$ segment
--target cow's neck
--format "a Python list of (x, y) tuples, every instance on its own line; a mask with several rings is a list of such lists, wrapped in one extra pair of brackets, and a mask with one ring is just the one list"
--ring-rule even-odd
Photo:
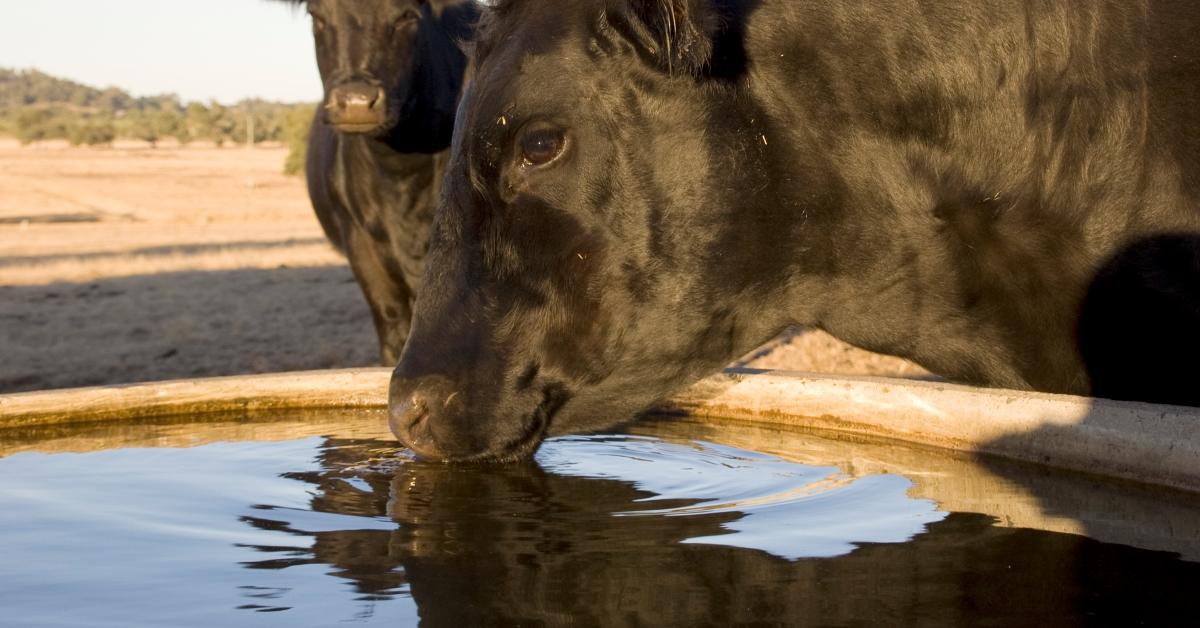
[(997, 326), (957, 309), (956, 290), (962, 279), (938, 242), (937, 227), (929, 224), (931, 207), (903, 206), (904, 201), (921, 198), (921, 191), (904, 180), (898, 165), (872, 160), (894, 147), (856, 148), (831, 160), (824, 158), (846, 147), (823, 143), (822, 137), (764, 126), (766, 160), (760, 193), (747, 197), (739, 210), (737, 227), (768, 239), (748, 253), (743, 276), (762, 276), (764, 267), (775, 280), (750, 287), (762, 294), (745, 296), (764, 316), (766, 323), (749, 331), (748, 340), (793, 325), (825, 330), (843, 341), (871, 351), (904, 357), (961, 380), (999, 382), (1018, 388), (1030, 386), (1024, 376), (1007, 365), (1015, 363)]
[(378, 241), (386, 241), (410, 286), (419, 286), (421, 265), (433, 208), (437, 199), (446, 153), (430, 154), (397, 152), (381, 140), (360, 136), (341, 136), (335, 164), (334, 188), (342, 204), (360, 227)]
[(844, 229), (835, 176), (816, 152), (805, 150), (797, 139), (801, 126), (777, 125), (768, 109), (771, 104), (754, 93), (754, 85), (732, 62), (716, 63), (724, 75), (701, 96), (688, 86), (663, 97), (669, 102), (661, 110), (700, 111), (715, 123), (705, 128), (708, 150), (688, 165), (705, 170), (706, 194), (705, 215), (694, 219), (708, 227), (684, 234), (672, 252), (701, 280), (694, 292), (712, 295), (707, 299), (712, 329), (721, 329), (723, 354), (713, 358), (715, 362), (736, 360), (792, 325), (819, 326), (827, 310), (831, 275), (838, 273), (840, 250), (837, 233)]
[(387, 142), (382, 139), (359, 135), (339, 135), (337, 156), (335, 165), (336, 179), (342, 183), (337, 189), (349, 207), (353, 208), (365, 204), (389, 204), (391, 212), (406, 214), (413, 204), (429, 201), (424, 191), (438, 183), (433, 171), (438, 155), (397, 151)]
[[(772, 58), (772, 63), (753, 64), (737, 90), (739, 116), (767, 123), (734, 125), (736, 132), (763, 135), (762, 192), (740, 200), (739, 216), (759, 216), (791, 240), (790, 258), (770, 261), (778, 283), (771, 287), (789, 306), (788, 320), (825, 329), (854, 345), (915, 360), (933, 370), (965, 381), (1069, 391), (1078, 389), (1080, 368), (1072, 345), (1073, 313), (1094, 260), (1085, 257), (1109, 245), (1083, 228), (1037, 228), (1062, 219), (1045, 210), (1040, 199), (1074, 192), (1069, 189), (1048, 187), (1054, 179), (1025, 178), (1018, 166), (1043, 150), (1041, 129), (999, 124), (996, 112), (1024, 112), (1024, 92), (996, 79), (971, 45), (959, 56), (932, 38), (929, 49), (907, 55), (898, 65), (885, 48), (848, 43), (856, 34), (831, 28), (811, 28), (811, 41), (785, 41), (765, 28), (745, 34), (748, 58)], [(1130, 100), (1128, 111), (1138, 114), (1138, 95), (1118, 86), (1105, 98)], [(972, 68), (955, 73), (923, 66), (912, 60), (944, 57), (944, 66)], [(1082, 119), (1098, 128), (1139, 129), (1142, 125)], [(813, 3), (806, 24), (820, 24), (827, 5)], [(795, 17), (780, 1), (763, 8)], [(913, 28), (907, 20), (887, 28)], [(795, 61), (779, 63), (780, 50)], [(761, 24), (776, 23), (764, 14)]]
[(368, 162), (379, 169), (385, 176), (394, 180), (407, 180), (427, 173), (434, 158), (434, 154), (418, 151), (407, 151), (397, 150), (395, 144), (388, 139), (397, 133), (394, 129), (388, 136), (380, 138), (362, 137), (348, 138), (344, 149), (359, 161)]

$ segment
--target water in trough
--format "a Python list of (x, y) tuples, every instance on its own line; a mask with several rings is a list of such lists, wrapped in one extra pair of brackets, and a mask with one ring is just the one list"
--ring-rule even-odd
[(1193, 540), (1200, 500), (1041, 470), (964, 460), (889, 444), (844, 443), (819, 436), (670, 421), (640, 425), (633, 432), (549, 440), (529, 465), (446, 465), (414, 461), (387, 438), (378, 415), (340, 417), (116, 424), (0, 433), (0, 626), (449, 626), (955, 626), (1200, 625), (1200, 560)]

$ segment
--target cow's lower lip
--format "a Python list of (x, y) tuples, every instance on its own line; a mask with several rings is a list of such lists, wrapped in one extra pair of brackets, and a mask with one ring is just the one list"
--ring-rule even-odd
[(339, 132), (344, 133), (357, 134), (370, 133), (380, 129), (381, 125), (377, 123), (372, 123), (368, 124), (333, 124), (334, 128)]
[(515, 462), (526, 459), (531, 457), (543, 441), (545, 437), (544, 429), (539, 429), (523, 439), (514, 443), (506, 448), (503, 453), (488, 457), (488, 459), (500, 462)]
[(549, 425), (552, 412), (548, 404), (542, 404), (527, 418), (524, 430), (521, 435), (491, 451), (449, 459), (455, 462), (471, 462), (514, 463), (529, 459), (544, 440), (549, 429)]
[(514, 462), (531, 457), (545, 439), (555, 407), (548, 400), (541, 403), (527, 419), (524, 432), (501, 448), (501, 454), (489, 456), (491, 460), (506, 462)]

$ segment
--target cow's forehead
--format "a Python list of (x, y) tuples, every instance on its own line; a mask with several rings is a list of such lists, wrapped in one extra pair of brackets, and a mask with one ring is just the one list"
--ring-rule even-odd
[[(467, 109), (472, 112), (468, 123), (478, 115), (495, 117), (510, 112), (509, 107), (518, 101), (541, 96), (554, 91), (573, 79), (555, 65), (554, 61), (572, 56), (566, 52), (582, 36), (585, 25), (579, 13), (560, 6), (546, 7), (540, 2), (521, 4), (514, 0), (507, 11), (491, 10), (481, 24), (475, 45), (473, 74), (466, 101)], [(521, 10), (525, 6), (541, 7), (545, 10), (529, 11)]]
[(383, 6), (394, 5), (401, 6), (419, 4), (419, 0), (306, 0), (305, 3), (311, 6), (325, 6), (329, 8), (335, 8), (344, 9), (350, 11), (364, 11), (373, 9), (377, 9)]
[(566, 37), (577, 26), (588, 21), (589, 16), (600, 16), (605, 4), (603, 0), (556, 0), (549, 2), (542, 0), (499, 0), (486, 10), (480, 20), (475, 39), (475, 60), (483, 68), (495, 55), (518, 50), (528, 54), (537, 54), (563, 44)]

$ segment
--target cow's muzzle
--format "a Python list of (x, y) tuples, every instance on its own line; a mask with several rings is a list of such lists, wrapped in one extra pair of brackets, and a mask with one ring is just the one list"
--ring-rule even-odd
[(374, 131), (386, 125), (388, 117), (387, 94), (381, 86), (359, 81), (339, 85), (330, 90), (325, 105), (327, 122), (342, 133), (366, 133)]
[(507, 420), (498, 422), (493, 412), (472, 407), (467, 396), (450, 378), (440, 375), (404, 376), (402, 362), (393, 373), (389, 394), (389, 426), (395, 437), (422, 459), (440, 461), (472, 461), (509, 462), (527, 459), (534, 453), (546, 435), (549, 419), (560, 403), (558, 396), (550, 395), (540, 404), (530, 403), (529, 412), (512, 414)]

